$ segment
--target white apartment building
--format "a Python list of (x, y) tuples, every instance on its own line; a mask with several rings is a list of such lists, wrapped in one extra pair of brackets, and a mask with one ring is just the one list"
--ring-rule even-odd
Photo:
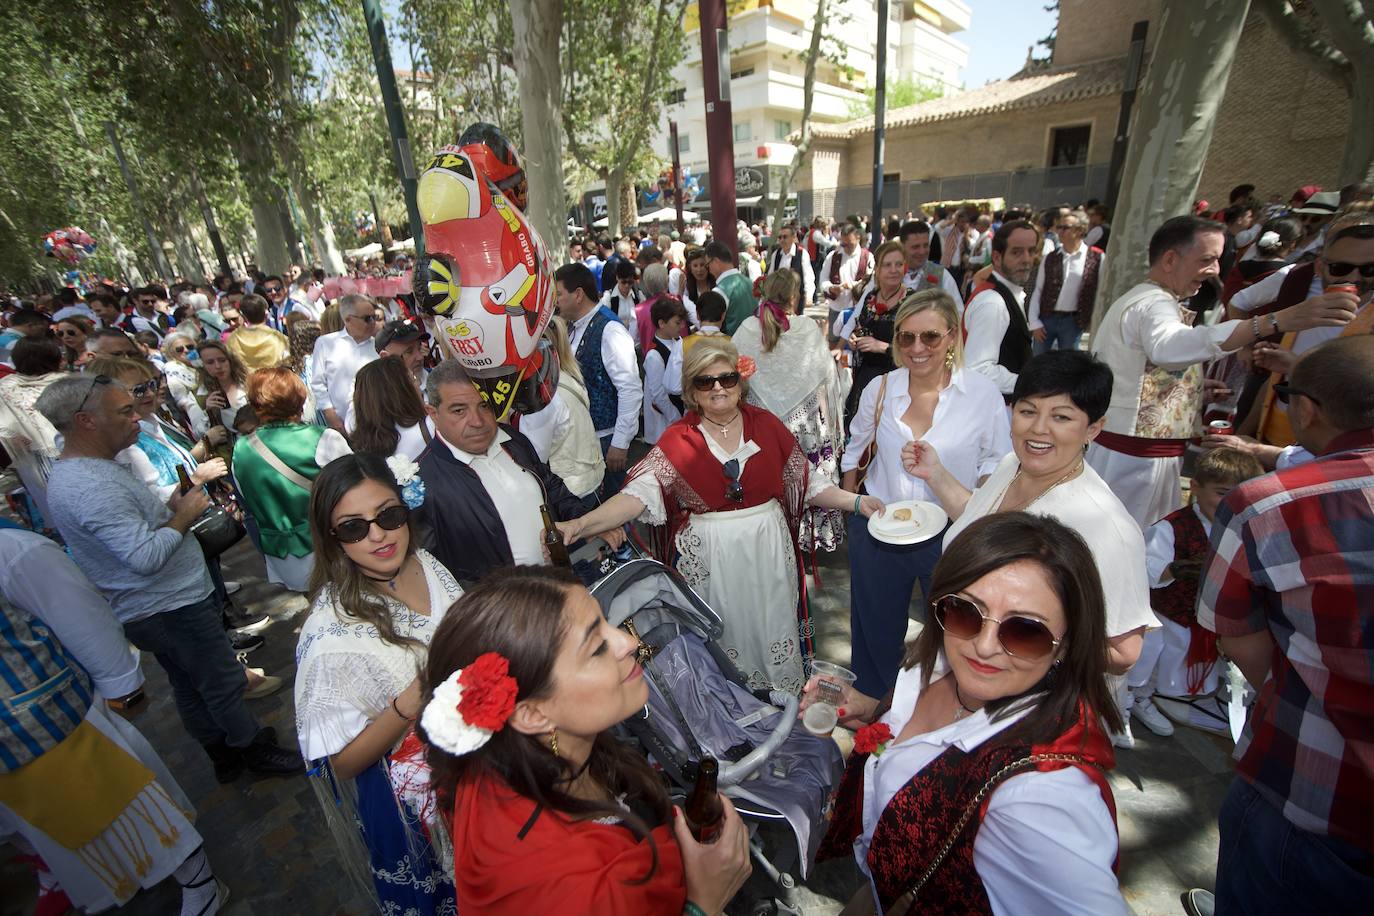
[[(734, 0), (728, 26), (737, 195), (741, 217), (756, 219), (772, 208), (783, 169), (791, 162), (796, 148), (786, 138), (799, 127), (803, 105), (804, 56), (809, 46), (816, 8), (815, 0)], [(941, 83), (949, 93), (962, 89), (961, 73), (968, 60), (968, 47), (951, 36), (969, 27), (972, 14), (963, 0), (890, 0), (886, 66), (888, 82), (910, 78)], [(830, 0), (830, 29), (845, 50), (843, 69), (823, 60), (818, 66), (811, 117), (817, 123), (836, 123), (851, 120), (851, 104), (860, 101), (876, 75), (877, 0)], [(669, 119), (678, 123), (681, 165), (700, 179), (702, 192), (695, 208), (709, 208), (707, 149), (698, 8), (691, 2), (683, 19), (688, 43), (686, 56), (673, 73), (676, 87), (653, 142), (655, 151), (671, 162)]]

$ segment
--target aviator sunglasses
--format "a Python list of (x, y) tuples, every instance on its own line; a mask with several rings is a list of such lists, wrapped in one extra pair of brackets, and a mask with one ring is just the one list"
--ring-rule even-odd
[(351, 518), (338, 523), (331, 531), (342, 544), (352, 544), (361, 541), (367, 537), (374, 522), (384, 531), (395, 531), (407, 524), (410, 512), (409, 508), (403, 504), (389, 507), (381, 511), (376, 517), (371, 519), (359, 518)]
[(999, 643), (1008, 655), (1025, 660), (1037, 660), (1051, 654), (1063, 640), (1056, 638), (1045, 624), (1033, 618), (1013, 614), (999, 620), (984, 614), (974, 602), (958, 595), (950, 594), (937, 599), (932, 604), (935, 619), (946, 633), (958, 639), (969, 640), (977, 638), (985, 622), (990, 622), (997, 626)]
[(710, 392), (718, 381), (725, 390), (736, 388), (741, 379), (741, 375), (738, 370), (713, 376), (697, 376), (692, 379), (693, 388), (699, 392)]
[(917, 333), (912, 331), (902, 330), (895, 335), (895, 341), (898, 347), (907, 348), (913, 345), (919, 337), (922, 344), (928, 348), (936, 346), (950, 332), (946, 331), (942, 332), (933, 330), (928, 330)]

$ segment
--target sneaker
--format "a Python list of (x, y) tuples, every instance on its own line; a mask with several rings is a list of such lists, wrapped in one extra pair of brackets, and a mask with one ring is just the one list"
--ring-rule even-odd
[(236, 655), (245, 655), (262, 646), (265, 642), (262, 636), (231, 630), (227, 634), (231, 646)]
[(245, 765), (242, 750), (230, 747), (222, 741), (203, 746), (205, 751), (212, 762), (217, 782), (224, 784), (232, 782), (242, 774)]
[(1182, 893), (1180, 898), (1185, 912), (1189, 916), (1213, 916), (1215, 903), (1214, 895), (1210, 892), (1200, 888), (1193, 888)]
[(259, 633), (271, 625), (272, 619), (265, 614), (242, 610), (230, 603), (225, 609), (222, 615), (222, 622), (225, 629), (254, 635)]
[(1174, 731), (1173, 723), (1157, 708), (1149, 697), (1137, 697), (1131, 711), (1133, 716), (1140, 720), (1150, 731), (1159, 736), (1166, 737), (1173, 735)]
[(1123, 723), (1123, 731), (1120, 733), (1112, 733), (1110, 736), (1111, 742), (1114, 747), (1125, 749), (1133, 749), (1135, 746), (1135, 740), (1132, 734), (1129, 719)]
[(241, 590), (242, 586), (241, 582), (234, 580), (224, 580), (224, 583), (226, 594), (232, 596)]
[(1154, 699), (1158, 709), (1176, 724), (1194, 728), (1224, 737), (1231, 738), (1229, 711), (1218, 696), (1204, 695), (1192, 697), (1169, 697), (1157, 695)]
[(259, 732), (253, 743), (242, 751), (243, 762), (250, 771), (259, 776), (286, 776), (303, 775), (306, 769), (305, 764), (299, 752), (280, 747), (271, 742), (263, 732)]
[(286, 681), (280, 677), (266, 675), (262, 668), (247, 668), (249, 685), (244, 694), (244, 699), (251, 700), (267, 697), (281, 689)]

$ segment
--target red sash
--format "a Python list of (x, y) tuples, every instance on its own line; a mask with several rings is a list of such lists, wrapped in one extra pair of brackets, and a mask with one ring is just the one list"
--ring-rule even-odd
[(1148, 458), (1161, 458), (1180, 457), (1184, 455), (1190, 439), (1159, 439), (1130, 436), (1110, 432), (1104, 429), (1098, 435), (1094, 441), (1110, 450), (1135, 457)]

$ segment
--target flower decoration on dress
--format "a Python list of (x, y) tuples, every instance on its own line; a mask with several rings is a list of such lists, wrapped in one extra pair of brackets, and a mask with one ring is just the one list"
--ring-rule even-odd
[(752, 357), (746, 356), (740, 356), (737, 361), (737, 369), (742, 380), (747, 380), (753, 376), (757, 371), (757, 366), (756, 362)]
[(477, 657), (469, 666), (456, 670), (434, 689), (433, 696), (421, 715), (421, 724), (430, 742), (441, 749), (458, 756), (473, 752), (486, 744), (494, 733), (502, 729), (515, 708), (518, 684), (510, 674), (508, 661), (498, 653), (488, 652)]
[(876, 757), (880, 756), (894, 736), (889, 726), (881, 721), (859, 729), (854, 736), (854, 753), (869, 753)]
[(930, 273), (926, 275), (926, 281), (928, 285), (939, 285), (940, 281), (938, 276), (934, 273)]
[(414, 510), (423, 504), (426, 492), (424, 481), (420, 478), (418, 465), (402, 455), (394, 455), (386, 459), (387, 465), (392, 472), (402, 491), (402, 499), (409, 509)]
[(764, 275), (761, 275), (753, 281), (752, 288), (752, 295), (756, 300), (762, 298), (762, 292), (764, 277)]

